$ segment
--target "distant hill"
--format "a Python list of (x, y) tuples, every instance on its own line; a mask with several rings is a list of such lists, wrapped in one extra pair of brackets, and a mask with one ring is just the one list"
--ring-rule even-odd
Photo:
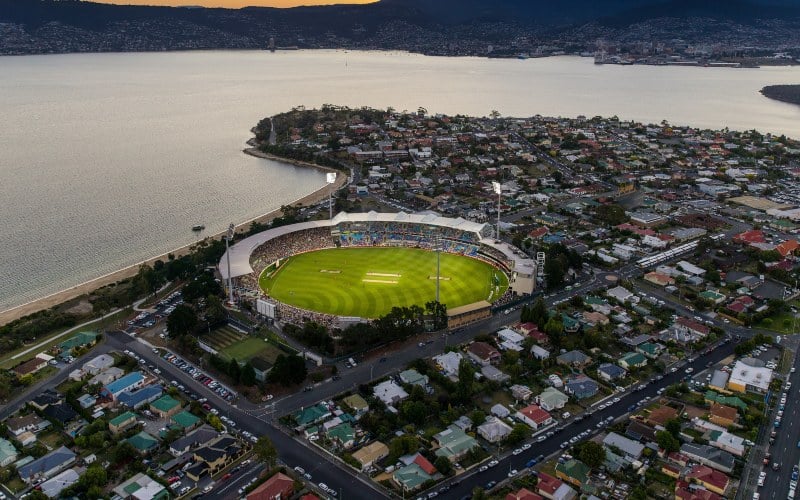
[[(785, 41), (796, 35), (800, 24), (800, 5), (794, 0), (383, 0), (374, 4), (325, 6), (282, 9), (251, 7), (237, 10), (114, 5), (75, 1), (31, 0), (0, 0), (0, 54), (64, 52), (252, 48), (264, 48), (271, 37), (279, 44), (314, 48), (395, 49), (435, 54), (460, 55), (485, 54), (489, 43), (510, 52), (548, 45), (574, 50), (588, 47), (599, 37), (625, 40), (629, 31), (642, 38), (642, 32), (628, 27), (662, 18), (681, 19), (694, 18), (716, 23), (715, 29), (732, 32), (738, 36), (757, 36), (759, 32), (778, 35)], [(703, 39), (703, 27), (695, 24), (684, 32), (678, 22), (678, 32), (673, 24), (662, 35), (713, 44), (717, 39)], [(731, 44), (732, 38), (719, 38)]]

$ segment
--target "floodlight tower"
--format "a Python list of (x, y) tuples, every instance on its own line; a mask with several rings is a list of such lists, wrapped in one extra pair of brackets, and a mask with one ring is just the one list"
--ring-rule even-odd
[(437, 305), (440, 301), (440, 256), (442, 248), (441, 241), (441, 234), (437, 231), (435, 242), (435, 249), (437, 257), (436, 285), (436, 299)]
[(492, 184), (494, 192), (498, 195), (497, 218), (496, 235), (496, 239), (499, 240), (500, 238), (500, 220), (501, 202), (501, 198), (502, 190), (500, 182), (494, 181), (493, 180)]
[(334, 184), (336, 180), (337, 174), (336, 172), (330, 172), (326, 174), (326, 178), (327, 184), (332, 185), (329, 188), (329, 217), (332, 221), (332, 213), (333, 209), (332, 200), (332, 193), (333, 189), (332, 184)]
[(234, 301), (233, 297), (232, 278), (232, 273), (230, 263), (230, 250), (229, 252), (230, 243), (233, 239), (235, 231), (235, 226), (232, 222), (229, 226), (225, 236), (226, 246), (226, 254), (227, 264), (228, 280), (229, 304), (233, 305)]

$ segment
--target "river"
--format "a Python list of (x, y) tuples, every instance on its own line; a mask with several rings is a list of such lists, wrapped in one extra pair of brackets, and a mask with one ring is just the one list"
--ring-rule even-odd
[(716, 128), (752, 129), (800, 137), (800, 107), (765, 99), (757, 91), (766, 84), (800, 83), (800, 67), (773, 67), (750, 69), (594, 65), (591, 59), (572, 57), (519, 60), (467, 58), (438, 58), (395, 52), (311, 51), (202, 51), (198, 52), (48, 55), (0, 58), (0, 173), (3, 179), (0, 206), (0, 311), (16, 306), (174, 249), (198, 239), (190, 229), (195, 224), (206, 224), (208, 234), (223, 230), (229, 222), (242, 222), (280, 207), (324, 185), (322, 173), (247, 156), (241, 153), (253, 125), (263, 117), (301, 105), (318, 106), (324, 103), (415, 110), (421, 106), (433, 112), (487, 115), (495, 109), (505, 116), (552, 115), (556, 116), (597, 115)]

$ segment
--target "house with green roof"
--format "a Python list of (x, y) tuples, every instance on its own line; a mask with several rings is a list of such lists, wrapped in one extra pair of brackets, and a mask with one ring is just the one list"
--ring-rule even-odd
[(700, 297), (711, 302), (715, 304), (719, 304), (723, 302), (726, 298), (724, 294), (711, 290), (706, 290), (698, 294)]
[(399, 376), (402, 383), (413, 385), (418, 385), (424, 388), (428, 387), (429, 380), (428, 376), (420, 374), (420, 373), (413, 369), (409, 369), (404, 371), (400, 372)]
[(116, 487), (112, 491), (121, 498), (131, 498), (139, 500), (161, 500), (169, 498), (168, 490), (158, 482), (143, 473), (138, 473)]
[(127, 429), (131, 427), (136, 424), (137, 420), (137, 415), (129, 411), (127, 411), (110, 420), (108, 424), (109, 429), (112, 434), (118, 434), (123, 432)]
[(342, 399), (343, 404), (352, 409), (355, 414), (357, 418), (366, 413), (369, 409), (369, 404), (363, 397), (358, 394), (353, 394)]
[(629, 371), (632, 368), (642, 367), (647, 365), (647, 358), (642, 354), (638, 352), (629, 352), (622, 356), (618, 361), (619, 366)]
[(292, 418), (300, 429), (321, 421), (331, 416), (331, 413), (326, 406), (318, 403), (317, 405), (299, 410), (292, 414)]
[(418, 488), (427, 481), (428, 481), (434, 478), (426, 472), (416, 463), (412, 463), (395, 471), (392, 478), (404, 491), (412, 491)]
[(4, 438), (0, 438), (0, 467), (4, 467), (13, 463), (16, 461), (18, 454), (16, 449), (12, 443)]
[(79, 332), (68, 339), (60, 343), (58, 346), (62, 356), (69, 355), (75, 348), (94, 345), (97, 341), (99, 334), (95, 332), (87, 331)]
[(148, 453), (158, 446), (159, 442), (155, 437), (143, 431), (142, 431), (137, 434), (127, 439), (127, 442), (131, 444), (140, 454), (144, 455)]
[(353, 446), (355, 438), (355, 432), (353, 428), (349, 423), (345, 422), (332, 428), (327, 431), (327, 438), (337, 443), (342, 449), (348, 449)]
[(162, 418), (168, 418), (178, 413), (181, 409), (181, 403), (167, 393), (158, 399), (150, 403), (150, 410)]
[(562, 313), (561, 317), (564, 330), (567, 333), (573, 333), (577, 332), (580, 328), (580, 322), (577, 320), (564, 313)]
[(459, 427), (455, 425), (452, 425), (443, 431), (433, 436), (440, 447), (435, 452), (436, 456), (444, 456), (454, 463), (472, 449), (480, 445), (475, 439), (468, 435)]
[(202, 423), (201, 419), (188, 411), (184, 410), (172, 416), (172, 421), (178, 426), (182, 428), (186, 431), (192, 430), (197, 427)]
[(744, 410), (746, 410), (748, 406), (744, 401), (739, 398), (735, 396), (725, 396), (710, 390), (705, 393), (704, 397), (706, 402), (709, 403), (716, 402), (716, 403), (734, 407)]
[(591, 470), (589, 466), (578, 460), (574, 459), (570, 459), (562, 463), (557, 464), (555, 469), (556, 477), (577, 487), (580, 488), (588, 482), (589, 474)]
[(645, 342), (636, 347), (636, 351), (644, 355), (649, 358), (654, 359), (660, 355), (664, 348), (661, 344), (650, 342)]

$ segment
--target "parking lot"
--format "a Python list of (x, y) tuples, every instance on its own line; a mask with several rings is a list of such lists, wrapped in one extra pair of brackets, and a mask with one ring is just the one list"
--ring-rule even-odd
[(128, 326), (127, 333), (132, 334), (137, 334), (140, 330), (153, 327), (158, 321), (168, 316), (176, 307), (184, 302), (180, 291), (176, 291), (160, 301), (154, 306), (152, 312), (143, 311), (138, 314), (132, 319), (127, 322)]
[[(180, 357), (170, 352), (167, 352), (161, 357), (188, 374), (200, 384), (204, 385), (216, 393), (219, 397), (228, 402), (232, 402), (236, 399), (237, 395), (234, 391), (225, 386), (206, 373)], [(186, 387), (173, 380), (170, 383), (189, 396), (193, 399), (197, 400), (198, 396)]]

